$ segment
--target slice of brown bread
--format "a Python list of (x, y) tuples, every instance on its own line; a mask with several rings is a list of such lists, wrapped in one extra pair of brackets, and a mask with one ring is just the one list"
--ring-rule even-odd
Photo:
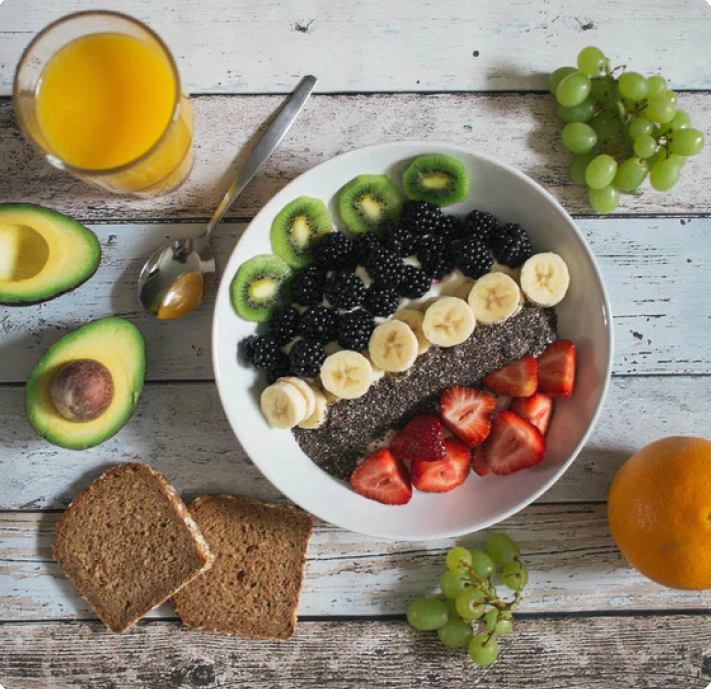
[(142, 463), (126, 463), (106, 472), (73, 501), (57, 525), (53, 545), (53, 556), (67, 576), (89, 603), (103, 622), (114, 632), (123, 632), (212, 565), (214, 558), (197, 526), (173, 488), (159, 472)]
[(215, 564), (207, 573), (178, 592), (172, 599), (176, 612), (187, 626), (203, 631), (236, 634), (255, 639), (289, 639), (294, 635), (299, 597), (303, 580), (307, 547), (313, 526), (311, 516), (297, 508), (265, 504), (255, 500), (227, 495), (208, 495), (197, 499), (189, 509), (215, 555)]

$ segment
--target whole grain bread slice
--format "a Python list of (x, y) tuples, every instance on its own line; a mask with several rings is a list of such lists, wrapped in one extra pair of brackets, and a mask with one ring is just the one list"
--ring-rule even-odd
[(174, 609), (187, 626), (203, 631), (236, 634), (255, 639), (289, 639), (294, 635), (297, 618), (297, 608), (303, 580), (307, 548), (313, 525), (310, 515), (294, 507), (270, 505), (251, 499), (226, 495), (208, 495), (197, 499), (189, 509), (215, 555), (215, 563), (210, 570), (173, 596)]
[(114, 632), (124, 632), (136, 622), (210, 567), (215, 560), (206, 542), (184, 504), (162, 474), (143, 463), (126, 463), (106, 472), (72, 502), (57, 525), (52, 550), (54, 558), (74, 585), (94, 609), (99, 618)]

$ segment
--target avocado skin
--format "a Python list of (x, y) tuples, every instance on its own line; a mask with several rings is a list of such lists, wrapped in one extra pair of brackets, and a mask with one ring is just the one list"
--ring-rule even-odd
[(69, 223), (77, 230), (82, 232), (85, 238), (91, 242), (96, 253), (96, 258), (90, 271), (84, 275), (76, 282), (69, 283), (65, 288), (60, 287), (58, 291), (53, 291), (45, 296), (34, 298), (28, 298), (18, 297), (12, 300), (4, 300), (0, 294), (0, 305), (12, 307), (20, 307), (45, 303), (63, 295), (70, 293), (82, 285), (94, 276), (100, 265), (103, 257), (100, 243), (94, 232), (74, 219), (46, 207), (28, 203), (0, 203), (0, 221), (4, 212), (21, 212), (40, 213), (54, 222)]
[[(119, 317), (107, 317), (89, 323), (66, 335), (49, 347), (34, 367), (26, 383), (26, 406), (28, 419), (33, 428), (39, 435), (55, 445), (72, 450), (85, 450), (100, 444), (117, 434), (131, 418), (137, 406), (143, 389), (145, 374), (145, 341), (141, 332), (135, 325)], [(59, 366), (64, 361), (60, 358), (66, 346), (85, 339), (90, 339), (91, 335), (108, 327), (116, 327), (127, 330), (137, 348), (133, 353), (137, 355), (130, 388), (127, 392), (126, 403), (114, 417), (113, 422), (101, 429), (102, 418), (106, 424), (105, 414), (93, 421), (82, 424), (78, 424), (64, 420), (49, 401), (49, 386), (52, 380), (47, 368), (56, 358)], [(59, 433), (43, 426), (41, 417), (49, 418), (47, 408), (51, 413), (51, 420), (70, 427), (99, 428), (96, 435), (86, 434), (81, 438), (73, 440), (64, 437)], [(116, 384), (119, 377), (114, 375), (116, 369), (114, 365), (108, 365)], [(112, 413), (110, 407), (106, 414)]]

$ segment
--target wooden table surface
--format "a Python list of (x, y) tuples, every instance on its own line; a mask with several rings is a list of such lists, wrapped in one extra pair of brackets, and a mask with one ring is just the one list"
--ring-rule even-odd
[[(465, 687), (704, 688), (711, 682), (711, 594), (662, 589), (627, 567), (608, 533), (604, 506), (611, 477), (624, 460), (645, 443), (666, 435), (707, 435), (711, 402), (711, 146), (686, 166), (678, 190), (624, 197), (620, 210), (608, 218), (590, 214), (583, 191), (567, 181), (569, 158), (559, 141), (554, 101), (545, 91), (545, 72), (573, 61), (584, 45), (597, 44), (616, 62), (646, 73), (661, 70), (698, 127), (711, 134), (711, 10), (704, 0), (638, 0), (632, 5), (612, 1), (412, 0), (405, 2), (322, 0), (174, 0), (170, 2), (118, 0), (100, 5), (89, 0), (5, 0), (0, 7), (0, 200), (42, 203), (87, 223), (98, 235), (105, 253), (97, 275), (80, 290), (40, 306), (0, 309), (0, 683), (7, 689), (172, 689), (232, 687)], [(564, 477), (537, 502), (501, 525), (519, 541), (532, 574), (516, 635), (503, 641), (500, 661), (486, 670), (473, 667), (464, 653), (445, 650), (432, 635), (414, 633), (403, 620), (408, 601), (433, 591), (444, 553), (454, 542), (388, 543), (317, 523), (310, 547), (297, 636), (289, 643), (267, 643), (193, 632), (182, 627), (167, 604), (124, 636), (109, 634), (49, 557), (54, 526), (71, 499), (107, 467), (129, 460), (144, 460), (164, 472), (187, 501), (208, 492), (230, 492), (278, 502), (284, 499), (257, 471), (234, 438), (219, 405), (210, 362), (209, 327), (214, 296), (184, 321), (161, 323), (142, 314), (135, 299), (135, 281), (145, 257), (166, 239), (197, 231), (208, 218), (263, 123), (306, 72), (318, 76), (317, 92), (288, 136), (218, 230), (215, 243), (221, 267), (250, 218), (285, 183), (332, 155), (373, 143), (408, 139), (459, 144), (515, 165), (553, 193), (576, 218), (600, 262), (613, 304), (615, 337), (614, 375), (606, 406), (590, 442)], [(50, 168), (24, 141), (14, 120), (9, 96), (15, 65), (24, 46), (45, 24), (71, 11), (108, 7), (137, 16), (159, 32), (176, 54), (186, 88), (195, 96), (197, 161), (190, 179), (178, 192), (152, 201), (106, 195)], [(24, 380), (42, 352), (62, 335), (89, 320), (112, 314), (127, 318), (143, 329), (148, 345), (147, 385), (135, 416), (119, 435), (91, 451), (73, 452), (51, 446), (35, 435), (24, 416)], [(465, 545), (481, 544), (483, 535), (459, 539)]]

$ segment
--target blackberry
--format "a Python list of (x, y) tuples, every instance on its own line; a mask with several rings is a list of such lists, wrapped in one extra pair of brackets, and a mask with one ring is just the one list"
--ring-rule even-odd
[(316, 266), (312, 265), (297, 273), (293, 278), (291, 286), (292, 297), (295, 303), (304, 306), (313, 306), (320, 303), (323, 299), (324, 285), (326, 277), (325, 272)]
[(338, 313), (334, 308), (323, 306), (314, 306), (306, 310), (301, 316), (299, 327), (299, 333), (306, 339), (321, 344), (325, 344), (337, 338), (339, 319)]
[(477, 237), (469, 237), (471, 238), (457, 240), (452, 243), (452, 248), (455, 259), (455, 265), (465, 276), (477, 279), (490, 271), (493, 265), (493, 258), (486, 245)]
[(359, 352), (367, 348), (370, 337), (375, 327), (373, 316), (362, 309), (357, 309), (344, 315), (341, 319), (338, 334), (338, 344), (345, 349), (351, 350)]
[(393, 288), (376, 282), (371, 285), (368, 289), (363, 304), (364, 308), (374, 316), (389, 317), (397, 311), (399, 304), (399, 298), (397, 290)]
[(279, 308), (274, 314), (269, 323), (270, 333), (280, 345), (284, 345), (290, 342), (297, 336), (299, 327), (300, 318), (300, 314), (298, 310), (291, 306), (287, 305)]
[(248, 362), (255, 368), (261, 370), (269, 369), (275, 366), (278, 362), (281, 352), (277, 340), (271, 335), (261, 335), (249, 339), (246, 346), (245, 356)]
[(451, 250), (450, 243), (446, 237), (439, 235), (424, 235), (418, 242), (416, 256), (422, 265), (422, 269), (428, 277), (435, 280), (440, 279), (454, 270), (455, 264), (454, 256)]
[(496, 235), (491, 238), (490, 246), (496, 260), (501, 264), (514, 268), (520, 267), (526, 260), (532, 256), (533, 252), (529, 236), (518, 224), (508, 223), (502, 227)]
[(437, 228), (437, 225), (443, 216), (442, 212), (439, 206), (431, 203), (415, 201), (408, 201), (403, 204), (401, 215), (401, 224), (407, 227), (413, 234), (422, 235), (435, 232)]
[(424, 271), (417, 268), (411, 265), (406, 265), (404, 269), (402, 278), (399, 285), (399, 294), (403, 297), (413, 299), (423, 296), (431, 287), (431, 279), (426, 275)]
[(280, 378), (289, 376), (291, 372), (290, 364), (288, 355), (280, 351), (275, 364), (268, 369), (266, 373), (268, 386), (274, 383)]
[(314, 378), (318, 376), (326, 356), (323, 346), (319, 343), (308, 339), (304, 339), (295, 342), (289, 354), (289, 364), (292, 375), (304, 378)]
[(357, 235), (354, 241), (354, 254), (357, 264), (363, 266), (365, 265), (371, 249), (382, 246), (377, 236), (374, 232), (367, 232)]
[(453, 216), (449, 215), (443, 215), (438, 225), (437, 232), (452, 241), (459, 239), (467, 235), (467, 227), (464, 222)]
[(325, 297), (332, 306), (344, 309), (351, 309), (359, 306), (362, 302), (365, 295), (366, 288), (361, 278), (348, 270), (340, 270), (332, 273), (327, 279), (325, 285)]
[(386, 230), (383, 241), (384, 245), (400, 257), (406, 257), (414, 255), (417, 238), (406, 225), (401, 224), (391, 226)]
[(389, 249), (381, 246), (372, 249), (366, 262), (365, 267), (370, 277), (376, 282), (391, 287), (397, 287), (400, 281), (404, 265), (401, 259), (396, 253)]
[(478, 237), (488, 245), (491, 239), (497, 232), (499, 228), (499, 222), (493, 214), (478, 210), (474, 210), (466, 216), (465, 220), (469, 233)]
[(354, 253), (354, 244), (352, 240), (344, 234), (337, 231), (325, 234), (315, 247), (313, 251), (314, 261), (316, 265), (326, 271), (331, 270), (345, 268), (355, 268), (356, 264), (356, 259)]

